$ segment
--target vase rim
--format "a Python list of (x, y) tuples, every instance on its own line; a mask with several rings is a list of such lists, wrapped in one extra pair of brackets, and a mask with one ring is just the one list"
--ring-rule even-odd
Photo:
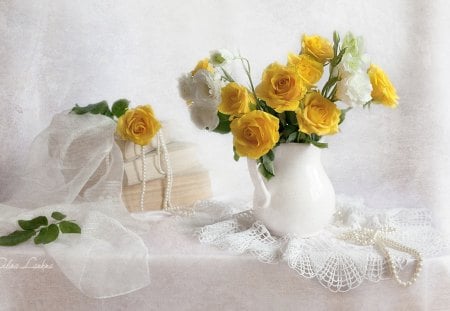
[(314, 144), (306, 143), (282, 143), (276, 148), (283, 146), (295, 146), (308, 149), (308, 148), (311, 149), (320, 150), (322, 149), (318, 147), (313, 145)]

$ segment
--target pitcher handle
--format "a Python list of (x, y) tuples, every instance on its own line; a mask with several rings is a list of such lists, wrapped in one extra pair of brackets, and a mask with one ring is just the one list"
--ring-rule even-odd
[(266, 208), (269, 206), (271, 199), (271, 195), (267, 188), (261, 175), (258, 171), (256, 161), (249, 158), (247, 158), (247, 164), (251, 179), (255, 188), (254, 197), (254, 208)]

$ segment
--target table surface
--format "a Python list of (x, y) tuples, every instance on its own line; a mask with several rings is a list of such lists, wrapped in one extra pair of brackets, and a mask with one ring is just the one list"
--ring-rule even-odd
[[(150, 255), (148, 259), (151, 282), (149, 286), (125, 295), (102, 299), (89, 298), (77, 289), (65, 276), (53, 260), (48, 256), (43, 248), (30, 244), (0, 249), (0, 310), (182, 310), (448, 310), (450, 303), (450, 256), (446, 255), (425, 259), (423, 273), (416, 283), (408, 288), (402, 288), (392, 280), (386, 280), (375, 283), (367, 281), (357, 288), (345, 293), (333, 293), (319, 284), (317, 280), (300, 277), (283, 262), (275, 264), (265, 264), (248, 255), (237, 255), (218, 249), (200, 244), (194, 235), (179, 227), (173, 218), (165, 218), (152, 223), (149, 232), (142, 236), (149, 250)], [(41, 269), (31, 269), (35, 265), (41, 265)]]

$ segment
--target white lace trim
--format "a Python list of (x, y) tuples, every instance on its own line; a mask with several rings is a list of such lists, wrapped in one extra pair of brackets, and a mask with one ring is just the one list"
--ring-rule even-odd
[[(429, 209), (368, 209), (361, 201), (342, 196), (337, 199), (337, 210), (332, 224), (316, 235), (306, 238), (291, 236), (278, 237), (272, 236), (264, 224), (254, 218), (251, 210), (234, 214), (232, 207), (225, 207), (223, 203), (208, 201), (199, 202), (195, 207), (197, 218), (209, 224), (198, 227), (197, 231), (200, 242), (226, 249), (238, 254), (250, 253), (263, 263), (273, 263), (284, 261), (301, 276), (307, 278), (315, 278), (325, 287), (334, 292), (345, 292), (357, 287), (365, 280), (375, 282), (392, 277), (386, 260), (373, 245), (363, 246), (338, 238), (346, 231), (363, 228), (380, 229), (391, 226), (396, 231), (385, 233), (387, 237), (404, 245), (420, 251), (425, 257), (435, 255), (448, 247), (447, 243), (431, 225), (431, 214)], [(390, 249), (395, 267), (400, 270), (405, 270), (413, 260), (409, 254)]]

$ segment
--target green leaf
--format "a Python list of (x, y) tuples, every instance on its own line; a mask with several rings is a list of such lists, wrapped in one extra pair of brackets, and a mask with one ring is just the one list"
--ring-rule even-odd
[(38, 228), (41, 226), (46, 226), (48, 223), (48, 219), (44, 216), (40, 216), (29, 220), (19, 220), (18, 223), (21, 228), (25, 230), (33, 230)]
[(75, 223), (68, 221), (63, 221), (59, 223), (59, 227), (62, 233), (81, 233), (81, 228)]
[(331, 65), (334, 67), (336, 67), (341, 61), (344, 54), (346, 50), (346, 48), (343, 48), (335, 58), (333, 58), (332, 62), (331, 60)]
[(328, 144), (326, 143), (324, 143), (316, 141), (311, 141), (311, 145), (312, 144), (317, 147), (320, 148), (328, 148)]
[(79, 114), (84, 114), (88, 113), (95, 114), (99, 114), (111, 117), (113, 116), (112, 112), (109, 109), (109, 107), (106, 101), (102, 101), (100, 102), (95, 104), (91, 104), (86, 106), (82, 106), (76, 105), (72, 110), (74, 113)]
[(262, 164), (264, 167), (264, 168), (270, 175), (275, 176), (274, 170), (273, 159), (271, 159), (267, 154), (262, 157)]
[(235, 161), (238, 161), (240, 158), (241, 157), (237, 154), (236, 149), (233, 145), (233, 149), (234, 155), (233, 157)]
[(273, 150), (269, 150), (267, 154), (264, 156), (269, 157), (267, 158), (271, 161), (274, 161), (275, 156)]
[(266, 178), (268, 180), (270, 180), (273, 176), (274, 178), (274, 175), (267, 171), (263, 164), (260, 164), (258, 167), (258, 169), (262, 176)]
[(56, 220), (62, 220), (67, 216), (63, 214), (62, 213), (58, 212), (57, 212), (56, 211), (52, 213), (51, 216), (53, 218)]
[(336, 31), (334, 31), (333, 34), (333, 45), (334, 55), (336, 55), (339, 47), (340, 37), (338, 32)]
[(222, 71), (226, 80), (230, 82), (234, 82), (234, 80), (228, 72), (223, 68), (221, 68)]
[(309, 143), (310, 141), (310, 136), (307, 134), (302, 132), (298, 132), (298, 133), (296, 141), (298, 143)]
[(288, 124), (293, 125), (298, 125), (298, 122), (296, 113), (293, 111), (287, 111), (285, 112), (286, 116), (286, 121), (287, 119)]
[(335, 45), (338, 45), (340, 40), (340, 37), (338, 32), (336, 31), (334, 31), (333, 34), (333, 41)]
[(334, 86), (332, 90), (328, 96), (328, 98), (329, 100), (334, 102), (334, 101), (338, 100), (334, 98), (337, 92), (337, 84), (335, 85)]
[(352, 107), (347, 107), (349, 108), (343, 109), (341, 110), (340, 119), (338, 125), (339, 125), (345, 120), (346, 114), (346, 113), (352, 109)]
[(285, 112), (281, 113), (278, 116), (278, 118), (282, 127), (286, 126), (287, 124)]
[(275, 116), (278, 118), (279, 118), (279, 114), (263, 100), (259, 100), (258, 102), (257, 109), (266, 112)]
[(298, 134), (297, 130), (296, 132), (292, 132), (291, 135), (290, 133), (286, 140), (287, 143), (294, 142), (297, 138)]
[(316, 141), (316, 142), (320, 140), (321, 138), (321, 136), (313, 133), (310, 135), (311, 141)]
[(218, 126), (212, 131), (217, 133), (224, 134), (228, 133), (231, 131), (230, 127), (231, 121), (229, 120), (230, 116), (222, 113), (220, 112), (218, 112), (219, 123)]
[(58, 238), (59, 233), (59, 229), (57, 225), (56, 224), (52, 224), (47, 227), (42, 228), (39, 232), (38, 237), (37, 235), (34, 239), (35, 244), (47, 244), (54, 241)]
[(34, 235), (35, 235), (35, 231), (33, 230), (29, 230), (21, 231), (17, 230), (6, 236), (4, 236), (0, 237), (0, 246), (14, 246), (19, 244), (28, 240)]
[(290, 136), (288, 135), (294, 132), (298, 132), (298, 128), (299, 129), (297, 125), (286, 125), (283, 129), (283, 134), (286, 136)]
[(128, 108), (130, 102), (126, 99), (120, 99), (116, 101), (115, 101), (112, 106), (111, 109), (112, 114), (118, 118), (122, 116), (126, 111)]

